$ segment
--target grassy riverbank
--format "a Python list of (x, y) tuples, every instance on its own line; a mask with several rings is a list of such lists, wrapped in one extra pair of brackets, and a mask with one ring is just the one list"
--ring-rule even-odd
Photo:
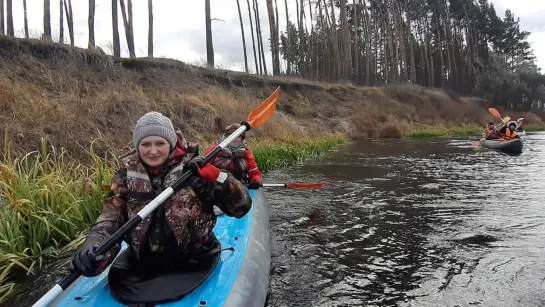
[[(40, 150), (19, 159), (12, 159), (8, 154), (0, 164), (0, 183), (4, 198), (0, 207), (0, 304), (12, 293), (17, 282), (24, 279), (24, 275), (36, 272), (44, 262), (56, 257), (61, 251), (72, 248), (89, 228), (98, 216), (102, 200), (105, 196), (101, 183), (109, 184), (111, 175), (118, 163), (111, 157), (100, 158), (91, 149), (89, 158), (94, 162), (89, 165), (82, 165), (70, 158), (65, 151), (48, 150), (44, 139)], [(291, 137), (257, 142), (252, 147), (257, 163), (264, 172), (295, 163), (303, 159), (319, 155), (347, 141), (343, 134), (328, 134), (319, 138), (301, 139)], [(7, 147), (4, 152), (10, 152)]]

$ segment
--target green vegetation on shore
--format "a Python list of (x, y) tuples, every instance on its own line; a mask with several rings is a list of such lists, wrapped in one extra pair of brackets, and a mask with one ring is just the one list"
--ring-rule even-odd
[(424, 126), (416, 127), (407, 131), (403, 136), (410, 137), (418, 138), (437, 137), (462, 136), (480, 135), (484, 130), (484, 128), (476, 125), (471, 125), (467, 126), (457, 126), (453, 127), (437, 126)]
[(545, 126), (541, 125), (534, 125), (530, 124), (528, 125), (524, 125), (524, 127), (523, 127), (526, 132), (530, 132), (545, 131)]
[[(98, 216), (105, 193), (102, 189), (102, 184), (109, 184), (117, 162), (106, 157), (102, 158), (96, 155), (91, 148), (90, 153), (93, 163), (89, 166), (80, 164), (69, 157), (65, 151), (48, 150), (46, 141), (42, 139), (42, 145), (39, 151), (31, 153), (20, 159), (12, 159), (8, 154), (0, 164), (0, 187), (2, 198), (0, 204), (0, 303), (6, 300), (13, 291), (17, 281), (26, 273), (35, 272), (46, 260), (54, 258), (63, 250), (75, 247), (82, 237)], [(346, 141), (343, 134), (330, 134), (320, 138), (302, 139), (293, 137), (256, 142), (252, 147), (257, 163), (263, 171), (267, 171), (292, 164), (309, 157), (313, 157), (323, 153)], [(9, 147), (3, 151), (9, 153)]]
[(275, 141), (266, 141), (260, 142), (251, 148), (257, 163), (262, 171), (269, 171), (278, 168), (288, 166), (294, 163), (310, 157), (315, 157), (333, 148), (338, 145), (346, 142), (347, 138), (341, 133), (323, 135), (322, 137), (301, 139), (297, 138), (292, 138)]

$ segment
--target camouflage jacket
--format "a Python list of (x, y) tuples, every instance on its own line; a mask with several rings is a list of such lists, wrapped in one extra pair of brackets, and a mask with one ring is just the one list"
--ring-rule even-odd
[[(213, 237), (213, 229), (216, 223), (216, 217), (213, 211), (213, 205), (217, 206), (228, 216), (241, 218), (250, 210), (252, 201), (248, 191), (241, 182), (229, 174), (226, 180), (222, 183), (217, 182), (209, 183), (197, 176), (190, 177), (178, 192), (176, 192), (166, 201), (129, 232), (125, 239), (138, 259), (157, 253), (188, 257), (206, 252), (205, 248)], [(157, 187), (165, 188), (171, 185), (184, 174), (184, 166), (194, 157), (198, 155), (197, 144), (188, 144), (179, 136), (177, 149), (178, 159), (171, 158), (167, 167), (162, 168), (156, 176), (149, 173), (136, 152), (123, 158), (121, 168), (114, 173), (109, 196), (104, 202), (101, 214), (92, 228), (85, 243), (87, 245), (98, 246), (123, 225), (132, 218), (159, 193), (153, 190)], [(100, 271), (114, 259), (120, 248), (119, 243), (106, 254), (98, 269)]]

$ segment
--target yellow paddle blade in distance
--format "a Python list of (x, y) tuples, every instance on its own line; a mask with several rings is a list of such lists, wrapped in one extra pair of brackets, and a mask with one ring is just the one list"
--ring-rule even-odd
[(487, 109), (489, 110), (489, 112), (494, 116), (497, 118), (501, 118), (501, 116), (498, 110), (492, 107)]
[(267, 98), (267, 99), (251, 112), (248, 116), (248, 122), (251, 128), (255, 128), (265, 123), (275, 112), (278, 99), (280, 92), (280, 87), (278, 87), (272, 95)]

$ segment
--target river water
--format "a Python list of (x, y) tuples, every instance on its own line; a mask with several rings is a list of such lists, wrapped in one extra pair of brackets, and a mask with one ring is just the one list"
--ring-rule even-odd
[(271, 211), (271, 228), (272, 260), (269, 306), (545, 306), (545, 190), (543, 186), (545, 175), (545, 133), (526, 136), (527, 144), (533, 149), (515, 157), (484, 149), (473, 149), (469, 138), (451, 140), (374, 140), (348, 145), (320, 159), (268, 174), (267, 181), (328, 181), (328, 185), (318, 191), (280, 190), (266, 194)]
[[(396, 140), (372, 140), (346, 145), (323, 157), (264, 175), (266, 182), (329, 182), (324, 188), (317, 190), (268, 189), (266, 195), (271, 213), (271, 240), (272, 264), (268, 306), (545, 306), (545, 220), (543, 179), (545, 175), (545, 133), (526, 136), (527, 143), (533, 150), (514, 157), (488, 150), (471, 148), (471, 138), (431, 140), (400, 139)], [(34, 283), (34, 288), (9, 306), (25, 306), (35, 302), (39, 295), (38, 288), (48, 289), (64, 275), (69, 257), (49, 266), (50, 274)]]

